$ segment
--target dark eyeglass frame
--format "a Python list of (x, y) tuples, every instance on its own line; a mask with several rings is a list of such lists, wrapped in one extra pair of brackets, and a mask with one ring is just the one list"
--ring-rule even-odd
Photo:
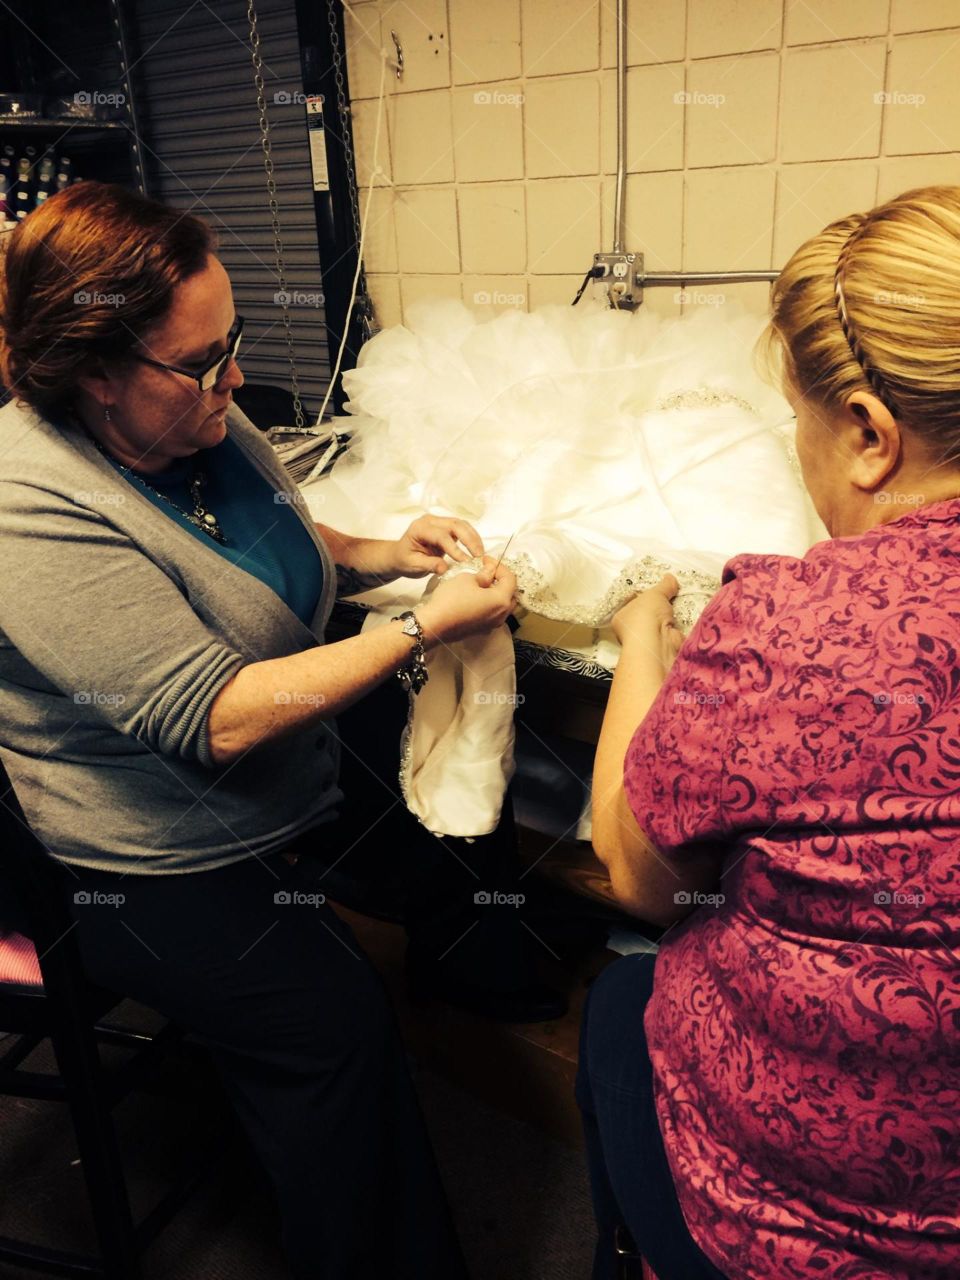
[(133, 359), (154, 367), (176, 373), (191, 379), (197, 383), (200, 393), (210, 390), (222, 379), (230, 363), (236, 356), (242, 336), (244, 319), (238, 315), (227, 336), (227, 351), (217, 356), (200, 372), (161, 362), (135, 352), (131, 354)]

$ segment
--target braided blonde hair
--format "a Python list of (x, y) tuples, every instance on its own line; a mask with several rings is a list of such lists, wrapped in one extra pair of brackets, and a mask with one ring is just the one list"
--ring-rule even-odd
[(960, 187), (938, 186), (914, 189), (863, 214), (854, 214), (834, 222), (795, 251), (773, 286), (771, 320), (762, 343), (796, 391), (832, 411), (840, 408), (854, 391), (865, 390), (879, 397), (902, 426), (918, 434), (938, 463), (960, 463)]

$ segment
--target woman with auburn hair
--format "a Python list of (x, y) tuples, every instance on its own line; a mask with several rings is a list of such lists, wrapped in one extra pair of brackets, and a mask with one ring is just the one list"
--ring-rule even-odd
[(951, 1280), (960, 1274), (960, 506), (960, 188), (933, 186), (833, 223), (795, 252), (774, 285), (768, 341), (797, 417), (796, 445), (806, 485), (831, 536), (800, 558), (740, 554), (727, 563), (722, 587), (685, 640), (673, 625), (671, 578), (632, 600), (614, 620), (623, 647), (599, 744), (594, 781), (594, 843), (623, 905), (666, 929), (657, 958), (630, 956), (611, 966), (593, 986), (584, 1021), (578, 1096), (584, 1116), (600, 1240), (593, 1274), (598, 1280), (615, 1275), (614, 1236), (624, 1226), (661, 1280), (772, 1280), (820, 1275), (856, 1280)]
[(463, 522), (423, 516), (396, 542), (351, 538), (313, 524), (268, 443), (230, 401), (243, 380), (236, 361), (242, 328), (209, 228), (197, 218), (116, 187), (85, 181), (49, 199), (10, 234), (0, 270), (0, 377), (15, 395), (0, 411), (0, 714), (3, 761), (31, 826), (63, 867), (85, 968), (93, 982), (163, 1011), (209, 1046), (245, 1128), (278, 1193), (285, 1250), (296, 1277), (333, 1280), (457, 1280), (465, 1271), (385, 992), (349, 930), (327, 906), (299, 856), (334, 838), (342, 795), (337, 785), (339, 743), (330, 717), (397, 673), (416, 686), (426, 648), (503, 625), (513, 605), (514, 576), (491, 567), (442, 585), (425, 606), (371, 633), (323, 646), (339, 574), (351, 590), (402, 576), (424, 576), (484, 550), (475, 531)]

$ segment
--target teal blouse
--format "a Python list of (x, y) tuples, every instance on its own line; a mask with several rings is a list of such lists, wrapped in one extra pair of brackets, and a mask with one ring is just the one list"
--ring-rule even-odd
[[(281, 501), (268, 483), (228, 434), (220, 444), (204, 451), (203, 466), (206, 479), (202, 497), (205, 507), (215, 515), (227, 541), (223, 545), (202, 531), (163, 497), (190, 513), (194, 506), (188, 487), (195, 461), (192, 457), (176, 460), (161, 474), (142, 475), (133, 470), (122, 471), (130, 483), (134, 484), (162, 511), (200, 541), (232, 563), (259, 578), (309, 627), (324, 587), (321, 556), (288, 500)], [(111, 458), (119, 471), (121, 465)]]

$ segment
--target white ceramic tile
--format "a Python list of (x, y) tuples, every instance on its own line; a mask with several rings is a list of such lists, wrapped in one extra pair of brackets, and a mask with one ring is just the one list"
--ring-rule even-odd
[[(680, 64), (629, 68), (626, 75), (626, 169), (631, 172), (646, 172), (681, 168), (683, 163), (684, 67)], [(602, 76), (601, 149), (604, 173), (615, 173), (617, 166), (616, 143), (616, 72), (604, 72)]]
[(398, 0), (384, 6), (381, 27), (382, 38), (393, 58), (393, 44), (390, 33), (395, 30), (402, 44), (404, 70), (401, 79), (392, 81), (399, 93), (414, 92), (450, 86), (450, 45), (445, 0)]
[(485, 183), (477, 185), (461, 185), (458, 190), (461, 254), (464, 271), (476, 274), (489, 273), (522, 273), (526, 267), (526, 239), (524, 189), (520, 184)]
[(782, 0), (689, 0), (687, 46), (688, 57), (695, 58), (779, 48), (781, 40), (782, 14)]
[(762, 53), (694, 62), (688, 71), (686, 95), (686, 162), (688, 167), (697, 167), (765, 163), (775, 159), (780, 63), (777, 53)]
[(886, 50), (884, 42), (872, 41), (789, 49), (784, 62), (780, 128), (780, 159), (787, 161), (823, 160), (875, 156), (879, 151), (882, 107), (878, 95), (882, 93)]
[(829, 223), (855, 212), (865, 212), (876, 204), (877, 164), (845, 161), (818, 164), (784, 165), (778, 175), (777, 200), (774, 231), (774, 266), (780, 268), (803, 242), (822, 231)]
[(524, 74), (528, 77), (558, 74), (596, 69), (599, 64), (599, 0), (551, 0), (550, 4), (538, 0), (527, 0), (521, 6)]
[(786, 21), (785, 42), (789, 44), (819, 43), (852, 38), (859, 38), (886, 34), (889, 8), (889, 0), (817, 0), (786, 0)]
[(391, 101), (390, 130), (394, 181), (399, 185), (434, 184), (453, 181), (455, 177), (450, 93), (446, 89), (431, 92), (398, 95)]
[(408, 323), (410, 308), (419, 302), (443, 299), (462, 300), (462, 284), (459, 275), (409, 275), (400, 276), (400, 286), (404, 323)]
[(960, 154), (955, 152), (947, 154), (922, 155), (898, 158), (887, 158), (881, 162), (877, 198), (878, 202), (883, 202), (914, 188), (935, 185), (960, 185)]
[(524, 175), (522, 88), (517, 82), (458, 89), (453, 92), (453, 128), (455, 165), (457, 182), (521, 179)]
[(520, 34), (520, 0), (485, 0), (481, 5), (474, 0), (449, 0), (449, 10), (452, 77), (455, 84), (502, 80), (520, 76), (522, 68)]
[(960, 26), (960, 19), (956, 0), (892, 0), (891, 28), (894, 33), (899, 33)]
[(691, 170), (685, 175), (683, 268), (695, 271), (769, 269), (771, 257), (775, 175), (772, 167), (758, 166), (727, 169)]
[[(376, 100), (359, 100), (352, 103), (351, 108), (353, 139), (358, 179), (361, 186), (367, 186), (371, 182), (375, 143), (377, 152), (376, 159), (379, 172), (376, 176), (377, 185), (393, 182), (390, 148), (390, 114), (393, 104), (385, 101), (381, 108)], [(378, 109), (381, 115), (379, 144), (376, 144), (376, 132)]]
[[(684, 58), (686, 16), (684, 0), (645, 0), (642, 5), (626, 4), (626, 61), (628, 66), (678, 61)], [(616, 66), (616, 0), (601, 0), (601, 46), (603, 67)]]
[(884, 150), (890, 155), (953, 151), (960, 148), (960, 32), (944, 32), (910, 36), (899, 36), (893, 43), (885, 91), (884, 120)]
[(366, 270), (376, 273), (395, 273), (398, 269), (396, 241), (395, 195), (392, 188), (376, 187), (372, 191), (360, 190), (361, 217), (365, 216), (368, 202), (372, 193), (372, 202), (366, 224), (364, 259)]
[[(676, 269), (680, 267), (682, 251), (683, 176), (679, 171), (670, 173), (630, 174), (626, 178), (624, 208), (624, 247), (626, 251), (643, 253), (646, 268), (650, 270)], [(606, 251), (613, 250), (616, 180), (608, 177), (604, 182), (602, 248)]]
[(367, 274), (366, 278), (370, 295), (373, 302), (375, 321), (380, 329), (389, 328), (402, 323), (402, 315), (399, 278), (394, 275)]
[(570, 274), (578, 277), (573, 290), (592, 263), (593, 256), (600, 248), (600, 187), (598, 179), (561, 179), (557, 178), (528, 183), (526, 193), (527, 209), (529, 273), (534, 274)]
[(344, 30), (350, 91), (353, 99), (376, 97), (379, 92), (382, 59), (380, 51), (382, 44), (379, 7), (376, 3), (359, 3), (344, 10)]
[(530, 80), (526, 86), (523, 113), (524, 123), (526, 174), (528, 178), (597, 174), (600, 166), (599, 139), (600, 121), (599, 86), (596, 77), (565, 76), (557, 79)]
[(459, 274), (460, 265), (456, 197), (453, 187), (397, 189), (395, 211), (399, 270), (403, 274)]

